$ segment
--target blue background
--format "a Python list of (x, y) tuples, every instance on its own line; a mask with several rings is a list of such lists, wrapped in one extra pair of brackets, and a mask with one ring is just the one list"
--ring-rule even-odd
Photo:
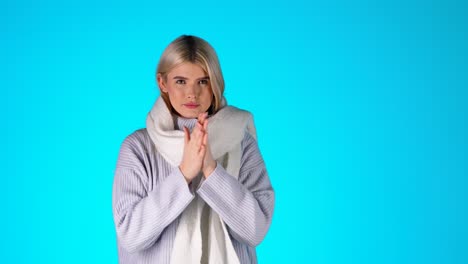
[(217, 1), (142, 1), (132, 4), (121, 1), (7, 1), (0, 3), (1, 137), (3, 141), (1, 154), (2, 186), (0, 257), (2, 263), (117, 263), (117, 251), (111, 204), (113, 174), (121, 142), (130, 133), (145, 126), (146, 116), (158, 94), (153, 74), (160, 55), (170, 41), (182, 34), (193, 34), (208, 40), (218, 52), (226, 82), (226, 95), (230, 104), (249, 110), (254, 114), (260, 145), (276, 194), (276, 205), (272, 226), (266, 238), (257, 249), (260, 263), (468, 263), (467, 149), (468, 9), (464, 1), (239, 1), (222, 3)]

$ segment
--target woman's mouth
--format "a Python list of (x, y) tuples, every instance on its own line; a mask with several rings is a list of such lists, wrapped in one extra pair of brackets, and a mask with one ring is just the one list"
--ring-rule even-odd
[(200, 104), (193, 103), (189, 103), (187, 104), (183, 104), (184, 106), (190, 109), (194, 109), (200, 106), (198, 105)]

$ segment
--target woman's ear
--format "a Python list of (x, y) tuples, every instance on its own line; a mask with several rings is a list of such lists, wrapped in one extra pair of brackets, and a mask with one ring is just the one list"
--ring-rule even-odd
[(157, 73), (156, 80), (159, 87), (162, 92), (167, 93), (166, 85), (165, 85), (164, 81), (164, 77), (161, 75), (163, 74)]

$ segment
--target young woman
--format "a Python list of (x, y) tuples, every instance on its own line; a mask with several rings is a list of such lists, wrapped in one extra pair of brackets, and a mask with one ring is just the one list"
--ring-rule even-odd
[(117, 238), (120, 263), (173, 263), (177, 264), (204, 263), (229, 264), (257, 263), (255, 247), (263, 240), (270, 226), (274, 207), (274, 192), (258, 147), (252, 115), (246, 111), (227, 105), (224, 96), (224, 82), (218, 58), (213, 48), (201, 38), (184, 35), (175, 40), (165, 49), (158, 64), (156, 77), (161, 96), (157, 99), (147, 118), (147, 127), (133, 132), (122, 143), (116, 167), (113, 188), (113, 212)]

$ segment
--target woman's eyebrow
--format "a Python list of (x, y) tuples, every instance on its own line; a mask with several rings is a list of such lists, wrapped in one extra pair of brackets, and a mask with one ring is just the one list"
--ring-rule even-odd
[[(179, 79), (188, 80), (189, 78), (181, 76), (174, 76), (173, 79)], [(197, 79), (195, 80), (209, 79), (209, 76), (205, 76)]]

